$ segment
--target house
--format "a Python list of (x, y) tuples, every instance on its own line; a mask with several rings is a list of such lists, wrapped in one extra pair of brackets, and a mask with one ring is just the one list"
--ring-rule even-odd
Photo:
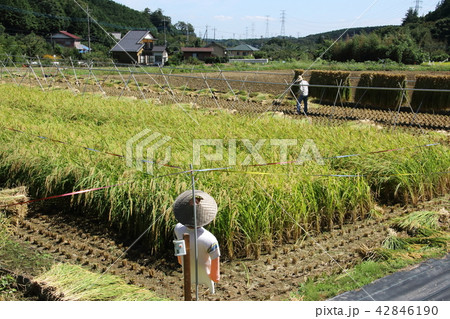
[(59, 31), (59, 32), (51, 35), (51, 42), (68, 48), (74, 48), (78, 49), (80, 53), (85, 53), (91, 51), (89, 50), (91, 49), (84, 45), (79, 41), (83, 40), (79, 37), (66, 31)]
[(181, 51), (183, 54), (184, 59), (187, 59), (191, 57), (194, 58), (201, 60), (212, 57), (214, 50), (212, 47), (203, 48), (189, 47), (183, 47), (182, 46)]
[(153, 46), (156, 40), (150, 32), (145, 30), (134, 30), (128, 32), (110, 51), (112, 54), (114, 59), (121, 63), (131, 64), (136, 63), (148, 65), (164, 65), (168, 59), (168, 54), (165, 46)]
[(154, 63), (159, 65), (162, 66), (168, 61), (168, 53), (165, 46), (154, 46), (152, 51), (155, 61)]
[(218, 57), (223, 57), (227, 56), (227, 49), (223, 46), (215, 42), (212, 42), (204, 47), (209, 48), (213, 48), (213, 50), (212, 55)]
[(260, 50), (250, 45), (244, 44), (242, 44), (235, 47), (227, 49), (228, 53), (228, 56), (249, 56), (255, 54), (253, 53)]

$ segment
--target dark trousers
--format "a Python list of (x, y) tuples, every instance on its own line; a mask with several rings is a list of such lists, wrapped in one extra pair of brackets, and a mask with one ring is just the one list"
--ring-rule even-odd
[(303, 100), (304, 106), (304, 113), (307, 114), (308, 102), (308, 96), (299, 95), (297, 99), (297, 113), (299, 114), (301, 113), (300, 109), (300, 105)]

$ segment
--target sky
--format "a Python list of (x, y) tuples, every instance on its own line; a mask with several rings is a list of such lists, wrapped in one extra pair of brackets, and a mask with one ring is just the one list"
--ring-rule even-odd
[[(409, 7), (415, 7), (417, 0), (295, 0), (164, 0), (113, 0), (138, 11), (148, 8), (152, 11), (162, 9), (164, 15), (171, 17), (173, 25), (179, 21), (187, 22), (193, 25), (197, 36), (204, 37), (206, 30), (208, 39), (240, 39), (266, 37), (271, 37), (281, 35), (299, 37), (330, 31), (355, 27), (377, 26), (384, 25), (400, 25)], [(440, 0), (420, 0), (420, 8), (419, 15), (423, 15), (435, 9)], [(284, 33), (282, 22), (284, 16)]]

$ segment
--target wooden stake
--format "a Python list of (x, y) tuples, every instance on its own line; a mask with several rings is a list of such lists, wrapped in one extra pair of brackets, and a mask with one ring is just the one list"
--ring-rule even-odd
[(185, 301), (192, 301), (191, 290), (191, 282), (190, 261), (190, 238), (189, 234), (186, 233), (182, 235), (185, 242), (186, 250), (186, 255), (183, 256), (184, 276), (184, 293)]

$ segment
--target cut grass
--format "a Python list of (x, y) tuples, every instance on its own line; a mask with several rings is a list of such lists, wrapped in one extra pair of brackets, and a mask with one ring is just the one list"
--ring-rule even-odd
[(79, 266), (68, 264), (59, 264), (54, 264), (52, 268), (35, 279), (41, 286), (48, 286), (56, 289), (54, 295), (62, 295), (62, 300), (77, 301), (160, 301), (165, 299), (158, 298), (153, 292), (137, 286), (126, 284), (124, 280), (116, 276), (105, 274), (92, 273)]
[(440, 228), (439, 219), (441, 215), (448, 215), (448, 213), (441, 213), (433, 211), (418, 211), (409, 214), (405, 216), (397, 218), (392, 222), (394, 227), (403, 230), (407, 231), (412, 236), (419, 234), (425, 236), (429, 236), (434, 234), (439, 231)]

